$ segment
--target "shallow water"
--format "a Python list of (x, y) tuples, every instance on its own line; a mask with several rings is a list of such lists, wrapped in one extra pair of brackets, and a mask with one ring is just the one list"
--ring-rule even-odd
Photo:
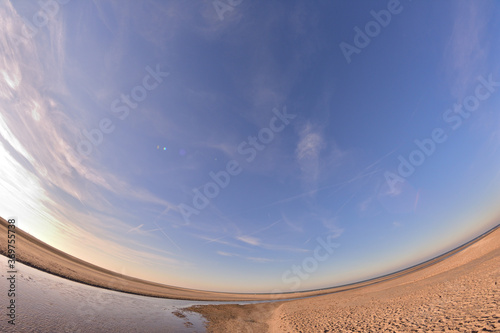
[(205, 332), (205, 319), (199, 314), (181, 310), (192, 305), (200, 305), (230, 303), (235, 304), (254, 303), (252, 302), (221, 302), (191, 301), (164, 299), (128, 294), (94, 287), (61, 278), (16, 262), (16, 293), (15, 297), (16, 311), (15, 326), (7, 323), (8, 319), (6, 312), (9, 300), (7, 296), (8, 283), (7, 278), (7, 257), (0, 256), (1, 277), (0, 290), (1, 309), (0, 324), (0, 332), (180, 332)]

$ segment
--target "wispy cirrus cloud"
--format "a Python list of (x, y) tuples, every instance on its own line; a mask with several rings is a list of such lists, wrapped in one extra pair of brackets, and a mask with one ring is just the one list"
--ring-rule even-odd
[(235, 238), (240, 241), (249, 245), (267, 250), (277, 251), (294, 252), (309, 252), (309, 250), (292, 246), (284, 245), (273, 244), (265, 242), (258, 238), (250, 236), (239, 236)]
[[(169, 207), (175, 209), (174, 205), (145, 189), (130, 184), (128, 180), (107, 170), (97, 159), (99, 154), (91, 159), (79, 154), (75, 148), (78, 141), (82, 139), (81, 129), (94, 121), (86, 112), (75, 112), (80, 106), (77, 101), (69, 107), (67, 103), (68, 93), (64, 73), (67, 65), (65, 51), (67, 41), (60, 16), (54, 18), (34, 38), (21, 40), (11, 38), (21, 33), (24, 23), (21, 16), (7, 1), (0, 6), (0, 21), (4, 27), (0, 33), (0, 121), (0, 153), (2, 157), (4, 171), (0, 176), (4, 197), (0, 205), (2, 214), (15, 214), (21, 218), (23, 229), (45, 241), (49, 241), (58, 247), (65, 245), (77, 255), (86, 247), (103, 254), (116, 257), (115, 251), (126, 254), (130, 248), (119, 244), (130, 243), (133, 234), (147, 234), (141, 227), (131, 228), (127, 220), (134, 219), (134, 213), (119, 209), (122, 203), (131, 202), (151, 208)], [(147, 252), (136, 250), (135, 254), (146, 262), (157, 261), (175, 263), (171, 256), (147, 258)], [(50, 41), (50, 52), (41, 52), (41, 42), (46, 39)], [(102, 234), (104, 230), (117, 233), (107, 235), (108, 242), (94, 235)], [(118, 256), (119, 260), (131, 263), (131, 256)], [(84, 244), (79, 250), (69, 244)], [(102, 227), (102, 219), (106, 219), (109, 223)], [(110, 216), (121, 217), (114, 219), (107, 219)], [(128, 229), (131, 235), (125, 235)]]
[(314, 125), (310, 122), (307, 122), (299, 127), (298, 133), (299, 139), (295, 151), (295, 160), (301, 172), (301, 178), (304, 185), (307, 189), (317, 189), (319, 180), (326, 177), (342, 165), (348, 155), (348, 151), (342, 150), (330, 136), (327, 140), (320, 125)]
[(323, 219), (322, 222), (323, 226), (328, 229), (329, 237), (332, 238), (337, 238), (341, 237), (345, 230), (344, 228), (341, 228), (337, 225), (339, 224), (336, 218), (332, 218), (334, 219)]
[(457, 98), (462, 98), (468, 93), (467, 90), (472, 83), (476, 81), (478, 73), (481, 73), (487, 67), (488, 55), (490, 47), (486, 39), (487, 33), (487, 26), (491, 17), (491, 4), (484, 2), (475, 2), (459, 1), (454, 3), (454, 19), (450, 37), (445, 50), (443, 61), (447, 64), (448, 74), (451, 82), (452, 94)]
[(260, 240), (254, 237), (248, 236), (238, 236), (240, 237), (236, 237), (236, 239), (244, 243), (255, 246), (259, 246), (261, 244)]
[(303, 176), (307, 182), (315, 183), (317, 180), (320, 173), (320, 159), (322, 150), (325, 148), (325, 143), (320, 131), (314, 129), (310, 123), (308, 123), (299, 131), (299, 141), (296, 148), (295, 153), (296, 160), (299, 166)]
[(245, 260), (257, 263), (268, 263), (282, 261), (282, 260), (267, 258), (263, 257), (259, 257), (245, 256), (240, 254), (232, 253), (221, 251), (216, 251), (217, 254), (221, 256), (228, 257), (236, 257), (241, 258)]
[(217, 254), (223, 256), (231, 257), (233, 256), (237, 256), (237, 254), (227, 252), (221, 251), (216, 251)]

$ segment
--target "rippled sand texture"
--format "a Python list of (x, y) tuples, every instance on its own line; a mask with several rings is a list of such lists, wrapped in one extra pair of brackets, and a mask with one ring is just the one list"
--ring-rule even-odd
[(218, 332), (364, 332), (500, 332), (500, 293), (498, 284), (500, 279), (500, 229), (499, 229), (459, 253), (434, 265), (398, 278), (373, 285), (334, 294), (293, 301), (247, 306), (222, 305), (217, 307), (205, 306), (198, 310), (210, 320), (209, 331)]

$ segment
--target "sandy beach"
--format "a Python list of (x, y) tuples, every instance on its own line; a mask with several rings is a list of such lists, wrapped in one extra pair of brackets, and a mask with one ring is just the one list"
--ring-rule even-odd
[[(120, 275), (70, 256), (46, 244), (18, 229), (16, 233), (16, 256), (19, 261), (45, 272), (89, 285), (138, 295), (189, 300), (227, 301), (274, 300), (313, 296), (303, 299), (241, 305), (232, 304), (212, 305), (195, 305), (180, 311), (184, 313), (196, 312), (208, 319), (207, 331), (212, 332), (432, 332), (500, 332), (500, 295), (498, 284), (500, 277), (500, 227), (495, 229), (471, 242), (446, 254), (411, 268), (375, 279), (350, 285), (314, 291), (278, 295), (225, 293), (195, 290), (164, 285)], [(6, 220), (0, 220), (0, 232), (5, 232)], [(0, 250), (5, 254), (5, 242), (0, 242)]]
[(208, 332), (323, 332), (500, 332), (500, 228), (496, 230), (464, 250), (434, 265), (395, 279), (356, 289), (305, 299), (267, 304), (204, 306), (191, 308), (209, 319)]

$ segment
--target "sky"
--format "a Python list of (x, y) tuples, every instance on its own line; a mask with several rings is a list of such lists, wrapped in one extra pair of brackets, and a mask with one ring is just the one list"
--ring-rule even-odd
[(355, 282), (399, 270), (448, 251), (499, 224), (500, 207), (500, 3), (493, 1), (373, 1), (353, 4), (349, 1), (236, 1), (101, 1), (49, 0), (44, 2), (0, 0), (0, 217), (15, 218), (17, 226), (60, 250), (113, 271), (166, 284), (197, 289), (233, 292), (289, 292), (322, 288)]

